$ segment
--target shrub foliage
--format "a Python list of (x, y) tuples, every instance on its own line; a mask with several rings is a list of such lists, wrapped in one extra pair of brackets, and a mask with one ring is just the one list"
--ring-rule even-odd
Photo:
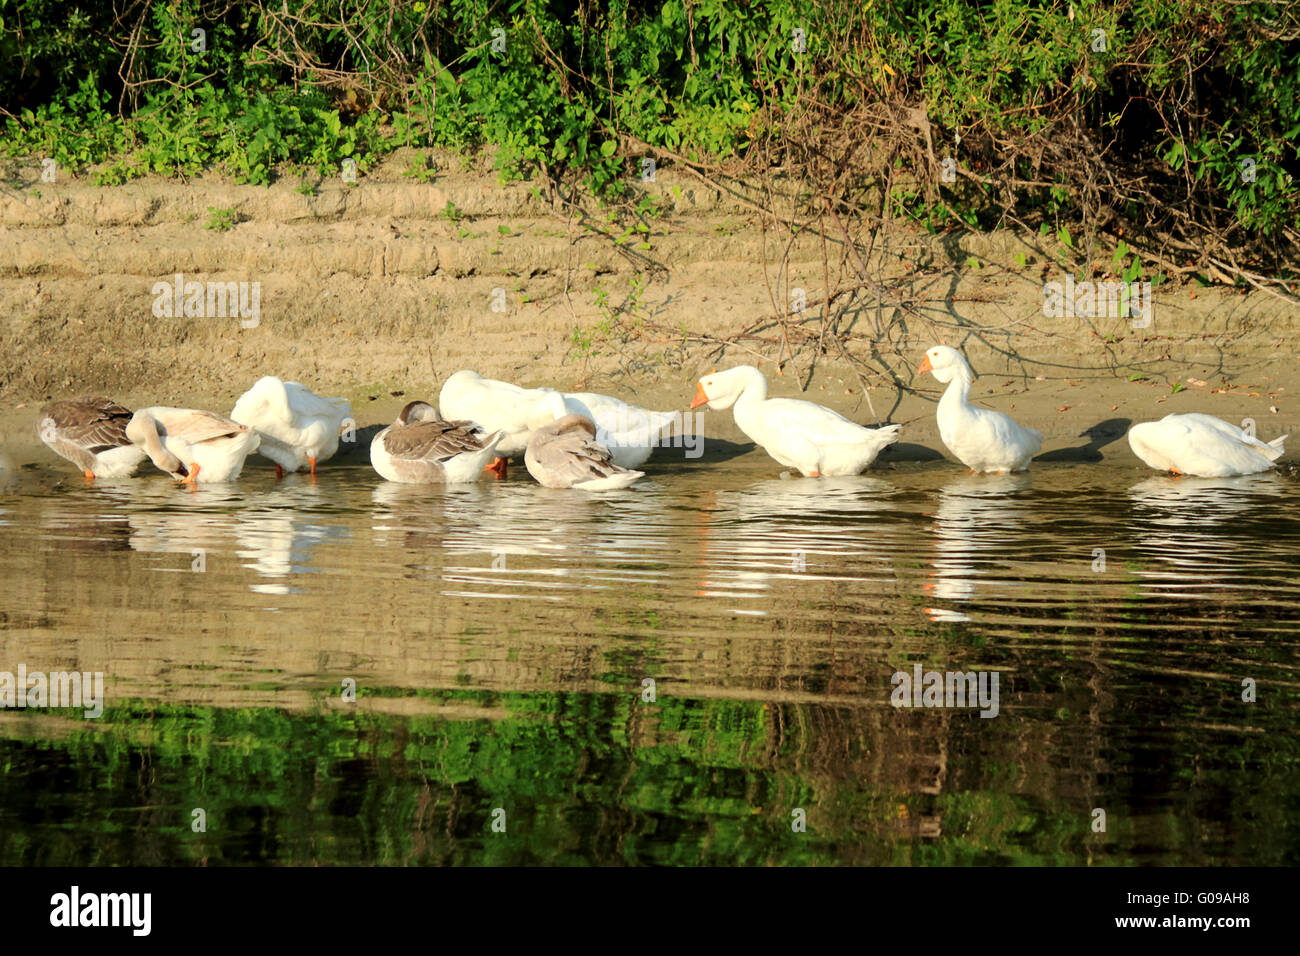
[(685, 164), (710, 177), (753, 177), (778, 171), (810, 216), (909, 217), (936, 229), (1012, 222), (1054, 231), (1077, 222), (1088, 245), (1103, 233), (1143, 239), (1156, 258), (1202, 270), (1214, 262), (1242, 276), (1293, 268), (1300, 235), (1300, 5), (1292, 0), (714, 0), (578, 0), (405, 0), (217, 2), (213, 0), (119, 0), (111, 4), (0, 0), (0, 97), (7, 154), (48, 157), (112, 184), (147, 171), (180, 176), (219, 166), (246, 182), (267, 183), (285, 166), (332, 176), (349, 157), (362, 172), (378, 156), (398, 146), (472, 148), (490, 144), (505, 175), (581, 178), (602, 196), (626, 191), (644, 155)]

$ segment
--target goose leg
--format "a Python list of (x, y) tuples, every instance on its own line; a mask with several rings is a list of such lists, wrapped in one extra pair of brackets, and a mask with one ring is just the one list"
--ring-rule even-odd
[(277, 482), (283, 478), (283, 467), (276, 463), (275, 467), (277, 478)]
[(316, 477), (316, 467), (317, 459), (313, 457), (307, 457), (310, 464), (310, 473), (312, 477)]
[(507, 474), (507, 470), (508, 460), (501, 457), (495, 457), (492, 463), (485, 467), (485, 470), (494, 474), (498, 480), (505, 479)]

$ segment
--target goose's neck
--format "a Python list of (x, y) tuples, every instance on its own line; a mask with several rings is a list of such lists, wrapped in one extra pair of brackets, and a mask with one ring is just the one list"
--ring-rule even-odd
[(290, 407), (287, 389), (281, 381), (267, 381), (263, 390), (266, 402), (274, 415), (283, 422), (288, 423), (292, 421), (292, 413)]
[(164, 471), (174, 474), (180, 469), (180, 461), (166, 449), (160, 438), (156, 420), (150, 415), (140, 416), (140, 422), (143, 433), (143, 446), (146, 453), (154, 464)]
[(762, 405), (766, 398), (766, 379), (759, 375), (747, 379), (732, 408), (734, 420), (741, 431), (753, 438), (755, 430), (759, 423)]
[(969, 398), (973, 382), (973, 374), (967, 366), (959, 367), (954, 376), (950, 381), (946, 390), (940, 401), (940, 408), (956, 410), (969, 406)]
[(759, 375), (747, 379), (735, 403), (737, 407), (766, 400), (766, 379)]

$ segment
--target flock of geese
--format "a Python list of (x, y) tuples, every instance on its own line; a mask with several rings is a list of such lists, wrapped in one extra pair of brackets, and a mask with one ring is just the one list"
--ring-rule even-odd
[[(437, 407), (425, 401), (408, 402), (393, 423), (374, 435), (370, 449), (372, 468), (386, 480), (410, 483), (474, 482), (486, 471), (505, 478), (509, 459), (522, 455), (528, 472), (543, 486), (597, 491), (627, 488), (645, 474), (636, 467), (645, 462), (678, 412), (646, 410), (606, 395), (521, 387), (464, 370), (451, 375), (441, 390)], [(335, 455), (352, 406), (345, 399), (321, 397), (302, 384), (264, 376), (239, 398), (228, 417), (204, 410), (154, 406), (133, 411), (100, 396), (54, 401), (42, 408), (36, 428), (44, 444), (82, 470), (87, 479), (131, 476), (145, 458), (184, 484), (238, 479), (248, 455), (256, 451), (274, 462), (277, 473), (311, 470)], [(899, 435), (900, 425), (866, 428), (823, 406), (803, 400), (767, 397), (767, 382), (757, 367), (740, 366), (700, 378), (691, 408), (732, 409), (737, 427), (779, 463), (808, 477), (860, 475)], [(1042, 445), (1042, 434), (999, 412), (969, 404), (974, 373), (961, 352), (941, 344), (928, 350), (919, 369), (948, 385), (936, 409), (940, 437), (952, 455), (975, 472), (1006, 473), (1025, 470)], [(1131, 427), (1127, 437), (1135, 454), (1150, 467), (1178, 475), (1224, 477), (1265, 472), (1283, 455), (1284, 436), (1265, 443), (1243, 429), (1207, 414), (1175, 414)]]

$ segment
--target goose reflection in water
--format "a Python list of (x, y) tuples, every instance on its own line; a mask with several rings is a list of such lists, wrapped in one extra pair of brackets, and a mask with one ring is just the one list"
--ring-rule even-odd
[(1145, 584), (1142, 594), (1186, 598), (1204, 597), (1208, 593), (1236, 588), (1257, 589), (1273, 559), (1267, 553), (1270, 539), (1277, 539), (1286, 528), (1277, 521), (1275, 499), (1287, 494), (1287, 482), (1274, 473), (1221, 478), (1153, 477), (1129, 487), (1128, 495), (1133, 507), (1131, 528), (1138, 559), (1134, 573)]
[[(967, 604), (974, 601), (979, 580), (1001, 563), (1010, 539), (1025, 528), (1027, 514), (1026, 507), (1015, 494), (1032, 486), (1032, 478), (1026, 473), (992, 476), (970, 476), (947, 483), (941, 489), (932, 527), (934, 532), (931, 580), (924, 585), (925, 589), (941, 600)], [(970, 617), (958, 608), (936, 606), (925, 609), (932, 621), (954, 623), (971, 621)]]
[(455, 586), (441, 593), (458, 597), (563, 601), (565, 589), (612, 589), (628, 583), (645, 583), (665, 576), (670, 544), (662, 528), (662, 511), (670, 505), (652, 482), (643, 482), (641, 495), (625, 495), (545, 488), (530, 482), (513, 482), (493, 487), (469, 485), (454, 488), (382, 485), (371, 494), (376, 506), (373, 519), (377, 543), (399, 544), (414, 553), (407, 570), (413, 578), (435, 577)]
[(106, 487), (102, 490), (116, 499), (130, 527), (130, 549), (143, 553), (181, 556), (183, 560), (166, 560), (152, 565), (152, 570), (166, 572), (190, 572), (195, 570), (195, 560), (206, 560), (207, 555), (232, 551), (233, 508), (244, 501), (243, 496), (231, 484), (210, 484), (179, 488), (173, 480), (162, 478), (120, 483), (111, 490)]
[[(131, 529), (126, 515), (115, 507), (114, 491), (116, 487), (130, 484), (129, 480), (110, 480), (76, 490), (66, 497), (45, 499), (41, 502), (38, 526), (43, 539), (55, 548), (74, 553), (86, 553), (124, 551), (130, 550)], [(0, 524), (8, 523), (0, 516)]]
[[(759, 481), (735, 491), (706, 492), (712, 507), (701, 511), (698, 532), (702, 573), (696, 595), (744, 601), (773, 597), (773, 591), (780, 582), (798, 582), (805, 587), (815, 582), (865, 582), (893, 576), (890, 549), (882, 543), (878, 525), (871, 519), (893, 513), (888, 499), (895, 489), (889, 482), (869, 476), (775, 479)], [(764, 616), (769, 611), (753, 606), (728, 608), (734, 614)]]
[(250, 584), (250, 589), (260, 594), (281, 594), (302, 593), (302, 589), (290, 585), (286, 579), (291, 576), (315, 572), (319, 569), (309, 564), (312, 551), (323, 542), (347, 540), (352, 535), (347, 525), (319, 520), (319, 512), (310, 510), (328, 501), (328, 497), (314, 482), (297, 481), (280, 485), (256, 498), (256, 504), (240, 510), (235, 517), (234, 534), (238, 545), (237, 556), (247, 562), (243, 566), (270, 580)]
[(313, 520), (312, 506), (324, 500), (321, 489), (302, 481), (254, 497), (232, 485), (217, 484), (180, 489), (168, 482), (138, 481), (95, 489), (115, 500), (130, 529), (130, 547), (137, 552), (183, 556), (184, 560), (162, 563), (153, 570), (190, 572), (207, 569), (209, 562), (229, 553), (242, 560), (242, 566), (256, 572), (259, 577), (247, 585), (252, 592), (263, 594), (299, 593), (282, 578), (316, 569), (306, 564), (311, 548), (326, 540), (347, 538), (350, 533), (345, 526)]

